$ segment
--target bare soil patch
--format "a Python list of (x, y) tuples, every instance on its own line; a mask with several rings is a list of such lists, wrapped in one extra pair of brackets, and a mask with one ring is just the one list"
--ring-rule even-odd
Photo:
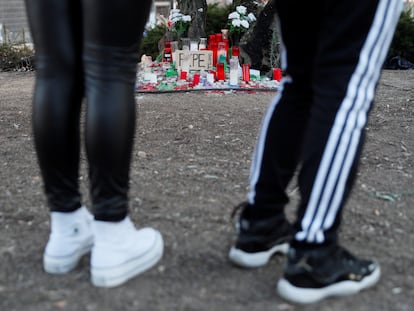
[[(227, 253), (236, 233), (230, 215), (233, 206), (245, 198), (251, 154), (264, 111), (274, 93), (240, 94), (214, 94), (194, 93), (137, 95), (138, 114), (135, 149), (131, 174), (131, 216), (138, 226), (153, 226), (163, 233), (165, 241), (165, 255), (158, 266), (117, 289), (97, 289), (90, 284), (88, 258), (73, 272), (64, 276), (47, 275), (42, 269), (42, 252), (48, 236), (49, 220), (32, 141), (31, 118), (31, 100), (34, 81), (34, 73), (0, 73), (0, 310), (13, 311), (84, 310), (88, 311), (125, 310), (165, 311), (184, 310), (211, 311), (326, 310), (387, 310), (410, 311), (414, 309), (414, 171), (413, 164), (414, 142), (414, 70), (400, 71), (385, 70), (382, 75), (375, 106), (370, 117), (365, 148), (358, 179), (352, 196), (344, 211), (341, 241), (353, 252), (378, 259), (382, 268), (382, 279), (376, 287), (353, 297), (329, 300), (305, 308), (288, 304), (277, 296), (275, 287), (284, 265), (284, 257), (275, 257), (268, 266), (257, 270), (245, 270), (234, 267), (227, 261)], [(86, 204), (88, 181), (84, 154), (81, 170), (82, 186)], [(288, 207), (291, 217), (297, 197), (294, 181), (291, 186), (291, 203)]]

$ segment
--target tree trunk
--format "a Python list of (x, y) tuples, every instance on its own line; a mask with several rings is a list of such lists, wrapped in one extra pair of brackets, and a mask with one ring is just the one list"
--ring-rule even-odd
[[(252, 29), (248, 31), (242, 40), (244, 44), (242, 44), (243, 52), (247, 53), (251, 60), (251, 64), (253, 68), (260, 69), (263, 71), (267, 71), (270, 63), (273, 62), (269, 59), (274, 57), (270, 51), (276, 50), (271, 45), (277, 43), (272, 41), (277, 35), (276, 29), (277, 23), (277, 16), (275, 0), (270, 0), (260, 12), (256, 15), (257, 19)], [(240, 2), (247, 1), (243, 0)]]
[(251, 12), (255, 14), (256, 16), (258, 5), (257, 7), (256, 1), (246, 0), (235, 0), (232, 5), (235, 9), (235, 7), (241, 5), (246, 7), (247, 8), (247, 12)]
[(207, 4), (207, 0), (178, 0), (178, 7), (183, 14), (190, 15), (192, 19), (191, 25), (188, 30), (188, 37), (195, 38), (206, 37), (206, 22)]

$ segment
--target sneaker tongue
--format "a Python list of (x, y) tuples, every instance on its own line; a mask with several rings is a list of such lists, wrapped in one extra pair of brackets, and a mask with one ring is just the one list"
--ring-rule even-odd
[(115, 242), (124, 240), (126, 236), (130, 234), (131, 232), (135, 232), (135, 227), (129, 217), (127, 217), (121, 221), (117, 222), (99, 221), (93, 221), (93, 228), (95, 235), (97, 241), (111, 241)]
[(289, 256), (296, 257), (301, 257), (306, 256), (313, 260), (313, 259), (318, 260), (328, 257), (337, 256), (338, 252), (342, 252), (344, 250), (337, 245), (321, 245), (301, 243), (292, 246), (289, 252)]

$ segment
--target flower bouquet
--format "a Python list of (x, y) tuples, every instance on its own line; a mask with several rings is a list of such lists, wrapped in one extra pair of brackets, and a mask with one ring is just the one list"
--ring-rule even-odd
[(170, 12), (169, 18), (167, 23), (168, 29), (172, 32), (177, 34), (178, 38), (180, 38), (186, 33), (191, 22), (191, 16), (189, 15), (185, 15), (180, 12), (180, 9), (172, 9)]
[(237, 6), (235, 11), (230, 13), (228, 17), (228, 23), (229, 31), (232, 37), (233, 41), (233, 45), (238, 45), (241, 37), (249, 28), (250, 26), (257, 19), (253, 13), (247, 13), (247, 7), (240, 5), (242, 6)]

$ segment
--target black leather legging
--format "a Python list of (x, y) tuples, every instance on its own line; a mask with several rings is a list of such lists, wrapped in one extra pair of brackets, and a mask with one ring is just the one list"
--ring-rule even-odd
[(122, 0), (110, 1), (88, 0), (26, 0), (26, 6), (36, 54), (36, 81), (33, 102), (33, 121), (34, 141), (49, 207), (51, 211), (71, 212), (81, 206), (81, 197), (79, 189), (79, 165), (81, 133), (80, 126), (81, 103), (86, 99), (85, 137), (86, 151), (89, 165), (90, 191), (95, 219), (100, 220), (115, 221), (123, 219), (128, 211), (128, 191), (130, 163), (135, 129), (135, 108), (134, 89), (136, 68), (138, 61), (138, 49), (151, 4), (151, 0)]

